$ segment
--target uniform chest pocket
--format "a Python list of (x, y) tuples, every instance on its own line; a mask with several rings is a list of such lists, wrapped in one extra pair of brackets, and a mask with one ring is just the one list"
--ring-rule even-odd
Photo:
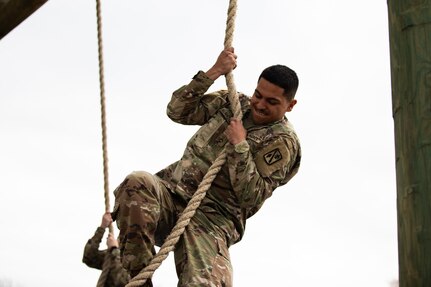
[(202, 149), (208, 147), (209, 145), (224, 146), (228, 140), (224, 134), (227, 124), (224, 118), (219, 114), (217, 114), (198, 130), (194, 137), (193, 144), (198, 147)]

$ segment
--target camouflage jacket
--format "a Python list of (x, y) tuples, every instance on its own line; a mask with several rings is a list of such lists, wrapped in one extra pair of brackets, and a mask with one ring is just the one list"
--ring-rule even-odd
[(201, 125), (200, 129), (192, 137), (187, 144), (182, 158), (156, 174), (160, 177), (171, 190), (186, 201), (189, 200), (213, 162), (226, 146), (227, 161), (218, 173), (199, 208), (208, 218), (211, 222), (224, 230), (227, 235), (229, 245), (240, 240), (244, 232), (246, 219), (258, 211), (266, 199), (270, 197), (276, 188), (287, 183), (297, 172), (300, 164), (301, 154), (299, 141), (293, 128), (286, 118), (267, 125), (258, 126), (253, 124), (250, 117), (250, 98), (239, 92), (239, 98), (243, 115), (243, 122), (247, 132), (247, 137), (244, 151), (235, 152), (235, 147), (229, 143), (224, 133), (233, 115), (231, 109), (228, 97), (228, 92), (224, 90), (206, 94), (213, 81), (206, 76), (204, 72), (200, 71), (189, 84), (180, 88), (174, 92), (167, 108), (167, 115), (175, 122), (188, 125)]
[(129, 281), (130, 277), (126, 270), (122, 266), (120, 258), (120, 250), (116, 248), (111, 249), (109, 253), (107, 249), (103, 250), (99, 250), (99, 246), (105, 231), (102, 227), (98, 227), (93, 237), (89, 239), (84, 248), (83, 261), (87, 266), (101, 270), (102, 270), (103, 266), (105, 260), (109, 260), (111, 264), (107, 264), (106, 267), (110, 269), (105, 285), (107, 287), (124, 287)]

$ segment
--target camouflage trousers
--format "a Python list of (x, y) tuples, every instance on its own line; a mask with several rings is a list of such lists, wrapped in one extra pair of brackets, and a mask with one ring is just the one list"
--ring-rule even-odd
[[(133, 278), (148, 264), (155, 253), (154, 246), (160, 246), (175, 224), (179, 214), (185, 207), (157, 176), (144, 172), (132, 172), (120, 185), (114, 192), (115, 196), (115, 202), (113, 217), (120, 231), (119, 238), (122, 261), (124, 267)], [(174, 255), (177, 275), (179, 280), (177, 287), (195, 287), (199, 286), (232, 287), (232, 270), (226, 238), (222, 231), (209, 221), (203, 212), (198, 210), (186, 228), (175, 248)], [(152, 286), (150, 281), (147, 286)]]

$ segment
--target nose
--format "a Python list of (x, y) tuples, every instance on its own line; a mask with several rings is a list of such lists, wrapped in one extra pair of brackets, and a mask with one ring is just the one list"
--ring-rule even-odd
[(255, 107), (260, 110), (264, 110), (266, 107), (265, 103), (263, 103), (265, 102), (261, 100), (257, 100), (255, 103)]

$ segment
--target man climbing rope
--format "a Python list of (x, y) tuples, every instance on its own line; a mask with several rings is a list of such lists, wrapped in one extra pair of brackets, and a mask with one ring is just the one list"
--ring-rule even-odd
[(108, 249), (104, 250), (99, 250), (99, 246), (106, 229), (112, 222), (111, 214), (107, 212), (103, 215), (101, 225), (97, 228), (93, 237), (89, 239), (84, 248), (83, 261), (87, 266), (101, 270), (102, 272), (97, 284), (98, 287), (124, 287), (130, 279), (128, 272), (122, 267), (120, 256), (119, 244), (112, 233), (108, 233), (107, 244)]
[[(228, 248), (243, 237), (246, 219), (256, 213), (277, 187), (286, 184), (297, 172), (300, 164), (301, 152), (297, 135), (285, 116), (296, 104), (295, 94), (298, 87), (298, 78), (294, 71), (283, 65), (270, 66), (261, 73), (254, 93), (251, 98), (239, 93), (243, 120), (233, 118), (227, 91), (206, 92), (217, 78), (231, 72), (237, 65), (237, 58), (233, 48), (227, 48), (220, 53), (215, 63), (207, 72), (199, 71), (188, 85), (183, 86), (174, 92), (167, 108), (167, 114), (175, 122), (187, 125), (200, 125), (201, 127), (189, 141), (181, 159), (155, 174), (140, 171), (131, 173), (116, 189), (113, 216), (120, 230), (119, 238), (123, 265), (133, 277), (149, 263), (155, 253), (154, 245), (161, 245), (207, 172), (212, 163), (225, 148), (227, 160), (217, 175), (198, 209), (188, 224), (174, 251), (179, 287), (208, 286), (232, 286), (232, 271)], [(143, 286), (153, 286), (150, 280)]]

